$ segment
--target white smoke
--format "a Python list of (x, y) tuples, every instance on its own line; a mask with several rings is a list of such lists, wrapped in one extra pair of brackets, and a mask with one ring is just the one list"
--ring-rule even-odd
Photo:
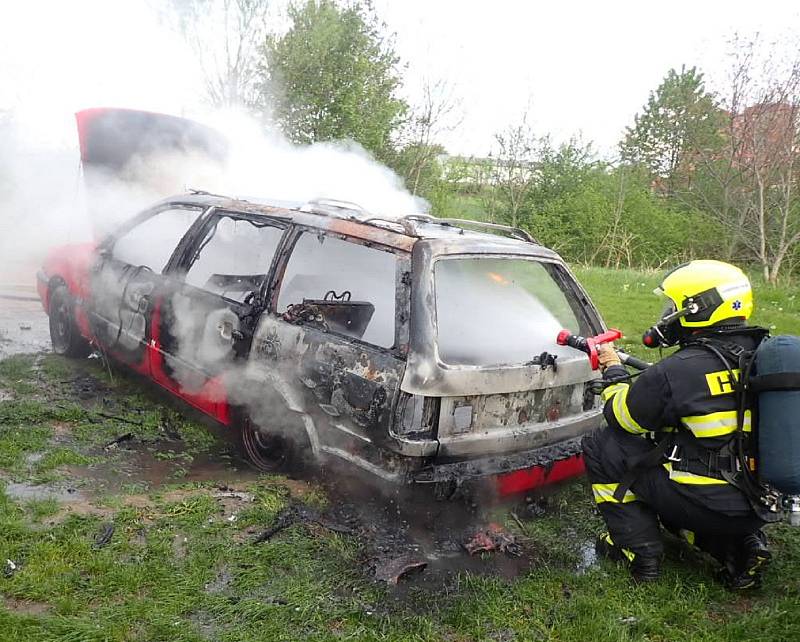
[[(114, 0), (91, 0), (81, 3), (16, 3), (0, 23), (0, 279), (21, 270), (30, 274), (53, 245), (82, 241), (104, 233), (151, 202), (191, 187), (234, 196), (303, 202), (320, 197), (352, 201), (381, 216), (408, 214), (423, 209), (425, 204), (406, 192), (399, 178), (355, 143), (345, 141), (301, 147), (292, 144), (277, 131), (266, 132), (256, 121), (236, 111), (212, 112), (203, 106), (204, 84), (202, 70), (182, 39), (159, 22), (157, 13), (148, 6)], [(169, 154), (134, 160), (132, 172), (146, 179), (146, 186), (127, 183), (110, 176), (87, 195), (81, 177), (74, 112), (99, 105), (147, 110), (193, 118), (218, 130), (230, 143), (228, 163), (223, 169), (203, 159)], [(89, 199), (100, 220), (88, 220), (86, 203)]]

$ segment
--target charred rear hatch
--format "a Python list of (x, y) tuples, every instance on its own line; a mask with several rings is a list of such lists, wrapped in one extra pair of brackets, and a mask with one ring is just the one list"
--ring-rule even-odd
[[(437, 459), (444, 462), (515, 454), (565, 442), (582, 434), (600, 423), (599, 405), (587, 384), (598, 375), (592, 372), (584, 355), (556, 344), (555, 337), (561, 328), (569, 328), (589, 336), (603, 325), (590, 301), (557, 255), (539, 246), (498, 240), (497, 246), (506, 250), (503, 255), (482, 247), (485, 253), (443, 254), (437, 256), (435, 243), (428, 247), (423, 260), (430, 266), (430, 282), (414, 295), (415, 313), (423, 311), (430, 317), (430, 326), (417, 317), (403, 390), (412, 394), (440, 398)], [(432, 341), (429, 346), (421, 345), (427, 333)]]

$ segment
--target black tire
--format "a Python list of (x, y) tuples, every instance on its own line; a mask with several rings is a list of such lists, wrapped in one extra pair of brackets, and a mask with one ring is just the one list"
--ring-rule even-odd
[(56, 285), (50, 297), (49, 310), (49, 329), (53, 351), (57, 354), (73, 358), (80, 358), (88, 356), (92, 350), (89, 343), (81, 334), (77, 326), (74, 315), (74, 302), (65, 284)]
[(248, 462), (257, 470), (271, 472), (290, 466), (295, 458), (295, 446), (287, 439), (279, 435), (265, 433), (256, 426), (249, 417), (245, 416), (238, 421), (240, 430), (240, 443), (244, 454)]

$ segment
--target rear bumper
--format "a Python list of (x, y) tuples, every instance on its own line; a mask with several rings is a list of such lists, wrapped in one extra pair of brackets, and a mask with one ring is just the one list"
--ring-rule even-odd
[(581, 436), (560, 443), (510, 455), (497, 455), (460, 461), (433, 464), (414, 474), (413, 481), (417, 483), (431, 483), (468, 480), (485, 477), (497, 477), (498, 490), (503, 494), (525, 490), (558, 481), (581, 474), (584, 470), (581, 453)]

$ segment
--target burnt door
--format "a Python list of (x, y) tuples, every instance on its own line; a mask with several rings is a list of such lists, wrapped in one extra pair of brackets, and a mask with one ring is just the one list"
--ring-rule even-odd
[(158, 328), (155, 347), (160, 356), (155, 376), (165, 378), (167, 383), (188, 394), (200, 394), (209, 382), (231, 372), (237, 361), (245, 357), (249, 351), (255, 324), (263, 308), (261, 292), (271, 270), (276, 253), (286, 229), (285, 222), (263, 216), (215, 210), (208, 218), (192, 244), (185, 249), (183, 264), (176, 267), (172, 280), (158, 297)]
[(148, 370), (147, 353), (154, 294), (162, 285), (166, 268), (179, 243), (201, 213), (202, 208), (172, 205), (143, 213), (106, 241), (99, 249), (97, 259), (91, 270), (91, 285), (90, 318), (94, 335), (103, 349), (143, 372)]
[(260, 363), (278, 377), (291, 407), (304, 415), (312, 446), (370, 468), (379, 460), (381, 446), (388, 436), (405, 364), (408, 296), (406, 291), (408, 256), (389, 249), (366, 245), (356, 240), (307, 229), (299, 235), (288, 259), (275, 300), (275, 312), (261, 319), (250, 361)]

